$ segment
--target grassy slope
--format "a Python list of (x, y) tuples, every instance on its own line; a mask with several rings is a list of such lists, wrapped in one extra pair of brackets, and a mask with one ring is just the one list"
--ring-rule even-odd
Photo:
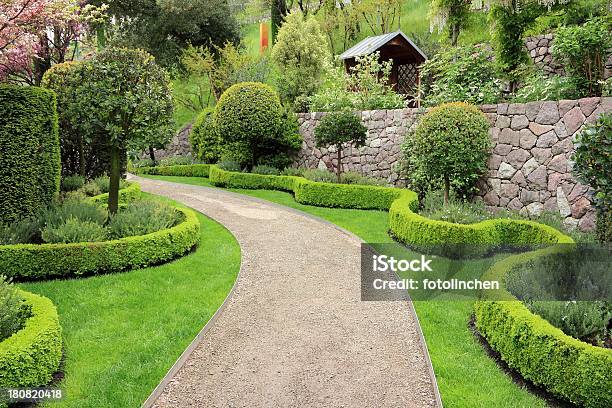
[[(468, 301), (428, 302), (414, 302), (428, 346), (444, 404), (449, 407), (542, 407), (547, 406), (543, 401), (515, 385), (509, 377), (499, 370), (495, 362), (489, 358), (468, 329), (467, 324), (472, 312), (472, 302)], [(332, 222), (356, 234), (366, 241), (372, 243), (393, 242), (387, 233), (387, 212), (323, 208), (304, 205), (297, 203), (290, 194), (276, 191), (260, 190), (234, 190), (240, 193), (261, 198), (304, 211)], [(199, 178), (159, 176), (146, 176), (155, 179), (205, 186), (212, 186), (207, 179)]]
[(23, 289), (49, 297), (58, 308), (65, 341), (65, 378), (61, 385), (65, 391), (66, 399), (52, 406), (81, 408), (124, 407), (140, 406), (167, 371), (225, 299), (237, 275), (240, 264), (240, 248), (233, 236), (221, 225), (199, 214), (202, 229), (201, 244), (195, 252), (176, 261), (165, 265), (128, 272), (82, 279), (60, 280), (22, 284)]

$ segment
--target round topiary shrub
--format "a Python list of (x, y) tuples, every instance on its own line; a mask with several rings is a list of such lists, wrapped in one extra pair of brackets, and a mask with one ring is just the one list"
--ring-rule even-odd
[(197, 116), (189, 136), (190, 142), (194, 156), (198, 159), (207, 163), (216, 163), (219, 159), (223, 151), (223, 142), (215, 128), (214, 119), (214, 108), (206, 108)]
[(489, 123), (487, 117), (475, 106), (460, 102), (455, 102), (441, 105), (432, 109), (422, 117), (414, 132), (407, 137), (403, 147), (404, 155), (404, 165), (407, 170), (407, 175), (412, 184), (421, 189), (440, 184), (444, 187), (444, 202), (448, 203), (449, 192), (451, 185), (462, 193), (471, 192), (480, 176), (487, 170), (486, 165), (492, 143), (489, 134)]
[(224, 144), (231, 144), (229, 149), (238, 150), (242, 153), (246, 164), (251, 168), (257, 164), (260, 157), (264, 156), (280, 142), (283, 136), (282, 115), (282, 108), (279, 97), (271, 87), (265, 84), (252, 82), (244, 82), (232, 86), (224, 92), (216, 106), (214, 117), (217, 130), (220, 138)]
[(56, 109), (56, 95), (51, 91), (36, 87), (8, 86), (2, 85), (0, 91), (0, 224), (10, 222), (31, 215), (51, 202), (54, 196), (59, 192), (61, 167), (58, 131), (58, 119)]

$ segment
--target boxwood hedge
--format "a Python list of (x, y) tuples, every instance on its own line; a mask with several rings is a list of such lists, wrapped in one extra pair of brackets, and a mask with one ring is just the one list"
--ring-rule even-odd
[[(566, 335), (547, 321), (532, 313), (519, 301), (505, 290), (506, 300), (478, 301), (475, 306), (477, 327), (493, 348), (500, 353), (501, 358), (525, 378), (544, 387), (553, 394), (577, 404), (592, 407), (603, 407), (612, 406), (612, 350), (593, 346)], [(210, 171), (210, 181), (217, 185), (232, 188), (256, 188), (275, 189), (294, 192), (296, 201), (305, 204), (334, 207), (351, 208), (388, 209), (390, 214), (389, 228), (396, 238), (411, 245), (452, 244), (484, 244), (481, 248), (497, 244), (520, 245), (572, 243), (572, 239), (551, 227), (530, 221), (497, 219), (466, 225), (428, 219), (416, 213), (418, 204), (417, 195), (410, 190), (380, 187), (345, 185), (313, 182), (300, 177), (259, 175), (228, 172), (213, 166)], [(495, 264), (483, 279), (499, 280), (503, 282), (503, 278), (514, 264), (548, 254), (555, 246), (510, 257)]]
[(62, 244), (34, 244), (0, 245), (0, 270), (3, 274), (16, 280), (29, 280), (88, 275), (122, 271), (150, 266), (168, 261), (186, 253), (199, 243), (200, 225), (195, 213), (187, 209), (176, 209), (184, 215), (184, 220), (175, 227), (140, 236), (128, 237), (110, 241)]
[[(140, 185), (136, 183), (131, 183), (125, 188), (119, 190), (119, 199), (120, 203), (126, 203), (132, 201), (138, 197), (140, 193)], [(102, 204), (106, 204), (108, 201), (108, 193), (104, 193), (89, 198), (89, 200), (95, 203)]]
[(209, 170), (211, 165), (207, 164), (193, 164), (191, 165), (180, 165), (166, 166), (146, 167), (136, 168), (129, 170), (134, 174), (145, 174), (152, 175), (175, 176), (198, 177), (209, 177)]
[(59, 191), (61, 166), (56, 105), (56, 97), (53, 92), (42, 88), (0, 85), (0, 208), (0, 223), (8, 223), (32, 214), (49, 203)]
[(32, 316), (27, 319), (23, 328), (0, 343), (0, 388), (29, 387), (44, 386), (50, 382), (53, 374), (58, 370), (62, 354), (62, 333), (56, 309), (49, 299), (19, 289), (18, 294), (31, 306)]

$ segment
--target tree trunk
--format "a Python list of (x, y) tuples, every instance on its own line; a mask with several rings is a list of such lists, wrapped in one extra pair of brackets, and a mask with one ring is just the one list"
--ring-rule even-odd
[(157, 165), (156, 161), (155, 154), (154, 150), (152, 146), (149, 146), (149, 155), (154, 167)]
[(110, 151), (110, 181), (108, 203), (108, 207), (109, 213), (113, 215), (117, 213), (118, 208), (119, 194), (120, 172), (120, 155), (121, 155), (119, 147), (117, 145), (113, 144)]
[(445, 207), (448, 206), (449, 202), (450, 182), (448, 175), (445, 175), (444, 178), (444, 205)]
[(453, 46), (457, 46), (459, 34), (460, 32), (459, 25), (454, 23), (451, 29), (451, 45)]
[(340, 183), (341, 181), (342, 165), (341, 161), (342, 157), (342, 148), (340, 144), (338, 144), (337, 147), (337, 161), (338, 159), (337, 168), (337, 182)]

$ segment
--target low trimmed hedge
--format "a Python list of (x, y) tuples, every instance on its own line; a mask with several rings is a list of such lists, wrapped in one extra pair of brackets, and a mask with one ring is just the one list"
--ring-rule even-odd
[(0, 343), (0, 388), (29, 387), (37, 387), (47, 385), (52, 379), (52, 375), (58, 370), (62, 355), (62, 332), (56, 309), (52, 302), (47, 298), (18, 289), (18, 294), (31, 306), (32, 316), (27, 319), (23, 328)]
[[(510, 366), (520, 372), (523, 377), (545, 388), (554, 394), (580, 405), (595, 407), (612, 406), (612, 350), (593, 346), (566, 335), (547, 321), (531, 312), (519, 301), (508, 292), (504, 291), (505, 301), (478, 301), (475, 306), (477, 327), (490, 344)], [(573, 243), (572, 239), (551, 227), (530, 221), (503, 219), (493, 219), (474, 224), (457, 224), (429, 219), (416, 213), (418, 202), (417, 194), (409, 190), (383, 187), (347, 185), (313, 182), (300, 177), (260, 175), (228, 172), (212, 166), (209, 177), (213, 184), (230, 188), (261, 189), (273, 189), (293, 192), (297, 202), (311, 205), (333, 207), (389, 210), (389, 229), (398, 240), (414, 246), (438, 244), (482, 244), (481, 249), (491, 245), (527, 245)], [(502, 280), (511, 266), (547, 254), (558, 247), (550, 247), (541, 250), (515, 255), (495, 264), (483, 279)]]
[(140, 236), (127, 237), (110, 241), (63, 244), (32, 244), (0, 245), (0, 270), (3, 274), (16, 280), (29, 280), (88, 275), (124, 271), (163, 263), (186, 253), (199, 243), (200, 233), (200, 225), (195, 213), (187, 209), (176, 209), (184, 215), (184, 220), (174, 227)]
[(211, 166), (210, 164), (193, 164), (189, 165), (178, 165), (166, 166), (144, 167), (130, 169), (133, 174), (157, 175), (168, 176), (202, 177), (209, 177), (209, 170)]
[[(534, 314), (521, 302), (506, 290), (496, 291), (496, 300), (492, 301), (482, 300), (475, 303), (476, 326), (491, 346), (509, 366), (521, 373), (523, 377), (545, 388), (550, 392), (579, 406), (594, 407), (612, 407), (612, 349), (596, 347), (567, 335), (538, 315)], [(566, 250), (555, 246), (539, 250), (512, 256), (498, 262), (489, 269), (482, 279), (502, 281), (511, 269), (538, 257), (555, 256), (555, 251)]]

